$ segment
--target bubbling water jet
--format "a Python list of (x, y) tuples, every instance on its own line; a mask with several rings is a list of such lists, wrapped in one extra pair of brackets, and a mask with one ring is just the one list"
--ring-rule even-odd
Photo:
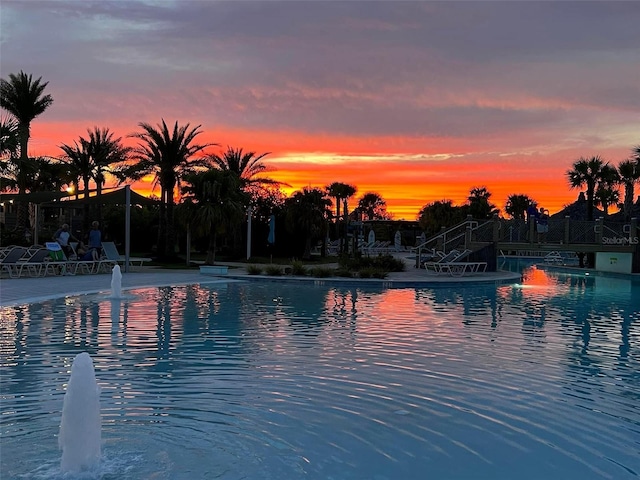
[(63, 402), (62, 416), (58, 441), (59, 447), (62, 451), (62, 455), (60, 467), (63, 472), (75, 473), (98, 466), (101, 456), (101, 424), (99, 398), (100, 390), (97, 384), (92, 360), (88, 353), (84, 352), (75, 357), (73, 362), (69, 381)]
[(111, 292), (111, 298), (122, 298), (122, 275), (120, 267), (117, 263), (112, 269)]

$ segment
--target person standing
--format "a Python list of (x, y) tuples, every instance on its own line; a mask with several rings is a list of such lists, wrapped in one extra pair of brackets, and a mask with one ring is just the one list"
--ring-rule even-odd
[(529, 241), (533, 243), (537, 227), (537, 222), (539, 215), (538, 210), (536, 204), (532, 202), (529, 205), (526, 211), (527, 217), (527, 226), (526, 237)]
[(548, 232), (548, 221), (549, 217), (548, 212), (541, 206), (538, 214), (537, 223), (538, 243), (546, 243), (546, 235)]
[(89, 251), (95, 250), (98, 258), (100, 257), (102, 248), (101, 239), (101, 232), (99, 228), (99, 221), (93, 221), (88, 236), (88, 244), (87, 246)]

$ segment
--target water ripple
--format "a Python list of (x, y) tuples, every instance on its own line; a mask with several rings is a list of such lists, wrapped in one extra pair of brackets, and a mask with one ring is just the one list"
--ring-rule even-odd
[[(484, 287), (386, 290), (308, 286), (241, 284), (140, 289), (119, 303), (81, 297), (3, 309), (0, 325), (0, 359), (2, 363), (2, 478), (55, 478), (58, 455), (56, 441), (62, 399), (74, 355), (86, 350), (92, 355), (101, 392), (104, 450), (103, 468), (95, 478), (422, 478), (427, 471), (435, 478), (637, 478), (640, 467), (640, 416), (637, 407), (640, 396), (640, 305), (637, 285), (628, 285), (629, 294), (549, 275), (546, 288)], [(26, 443), (40, 446), (35, 457), (23, 448)]]

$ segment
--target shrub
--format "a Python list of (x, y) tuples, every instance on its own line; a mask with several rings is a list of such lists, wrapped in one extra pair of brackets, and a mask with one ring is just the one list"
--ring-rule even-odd
[(334, 271), (334, 275), (341, 277), (351, 278), (353, 277), (353, 273), (351, 270), (344, 268), (340, 267)]
[(361, 272), (362, 270), (369, 269), (381, 270), (387, 273), (390, 272), (395, 272), (404, 271), (405, 267), (405, 263), (401, 260), (395, 258), (391, 255), (387, 254), (383, 255), (382, 254), (374, 257), (360, 256), (354, 258), (340, 257), (339, 262), (340, 268), (354, 272)]
[(297, 260), (292, 262), (291, 271), (292, 275), (303, 276), (307, 275), (307, 270), (304, 265), (303, 262)]
[(324, 278), (332, 276), (334, 273), (334, 269), (326, 267), (316, 267), (310, 270), (310, 272), (312, 276), (319, 278)]
[(282, 275), (283, 272), (281, 267), (277, 265), (267, 265), (265, 268), (265, 273), (270, 276), (278, 276)]
[(400, 272), (405, 270), (405, 264), (402, 260), (394, 258), (392, 255), (387, 254), (385, 255), (379, 255), (376, 257), (371, 257), (371, 266), (381, 269), (387, 272)]
[(387, 272), (379, 268), (373, 267), (368, 267), (360, 270), (359, 274), (360, 278), (377, 278), (381, 279), (386, 278)]
[(248, 265), (247, 268), (247, 273), (250, 275), (258, 275), (262, 274), (262, 269), (260, 266), (254, 265)]

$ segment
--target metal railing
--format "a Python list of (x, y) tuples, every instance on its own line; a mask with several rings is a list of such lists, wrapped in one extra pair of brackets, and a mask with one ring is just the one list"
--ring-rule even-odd
[(486, 241), (490, 241), (493, 221), (489, 220), (481, 224), (469, 216), (466, 220), (449, 228), (443, 227), (442, 231), (428, 239), (414, 248), (417, 252), (416, 259), (416, 267), (422, 265), (423, 252), (430, 252), (430, 256), (434, 256), (437, 251), (445, 254), (453, 250), (467, 247), (472, 238), (476, 241), (482, 241), (486, 237)]

